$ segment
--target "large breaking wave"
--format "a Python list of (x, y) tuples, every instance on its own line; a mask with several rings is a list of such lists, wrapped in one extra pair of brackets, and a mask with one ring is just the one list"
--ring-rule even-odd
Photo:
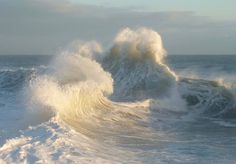
[(32, 102), (45, 109), (50, 110), (59, 115), (64, 120), (70, 122), (71, 120), (76, 127), (76, 121), (89, 120), (89, 117), (102, 117), (108, 120), (116, 120), (120, 112), (132, 116), (136, 115), (133, 109), (127, 109), (120, 101), (131, 102), (143, 101), (148, 100), (150, 108), (165, 108), (168, 110), (186, 111), (188, 109), (193, 109), (212, 116), (230, 116), (234, 117), (234, 99), (233, 95), (226, 87), (215, 82), (203, 80), (183, 78), (179, 78), (165, 63), (166, 50), (163, 47), (161, 38), (159, 34), (152, 30), (144, 28), (133, 30), (128, 28), (123, 30), (116, 36), (110, 49), (104, 51), (101, 46), (96, 42), (83, 43), (79, 45), (72, 51), (65, 51), (55, 58), (52, 64), (52, 69), (48, 74), (39, 76), (30, 82), (30, 93), (32, 98)]
[[(132, 101), (141, 103), (141, 106), (155, 106), (155, 100), (159, 97), (166, 100), (169, 99), (182, 100), (177, 93), (176, 85), (177, 77), (164, 63), (165, 51), (162, 45), (161, 37), (156, 32), (146, 29), (140, 29), (133, 31), (129, 29), (125, 29), (119, 33), (115, 39), (112, 47), (107, 51), (103, 51), (100, 45), (95, 42), (91, 42), (78, 45), (76, 50), (70, 51), (66, 51), (57, 56), (53, 62), (51, 70), (46, 74), (40, 75), (30, 81), (29, 94), (31, 98), (31, 106), (34, 105), (37, 110), (37, 114), (41, 112), (47, 115), (54, 113), (60, 118), (76, 128), (83, 128), (86, 126), (92, 126), (94, 131), (98, 125), (94, 126), (93, 122), (97, 119), (97, 122), (109, 122), (109, 124), (115, 121), (130, 121), (138, 119), (145, 119), (147, 112), (137, 109), (137, 105), (127, 107), (127, 103), (121, 103), (121, 101)], [(174, 103), (179, 105), (179, 101)], [(171, 95), (176, 92), (174, 96)]]
[[(54, 135), (53, 127), (48, 129), (48, 127), (54, 126), (55, 117), (57, 123), (74, 128), (81, 135), (86, 136), (80, 138), (83, 143), (88, 145), (79, 145), (81, 149), (87, 150), (88, 148), (98, 154), (105, 151), (115, 156), (118, 148), (124, 159), (127, 152), (119, 148), (123, 146), (130, 148), (134, 146), (153, 145), (157, 144), (157, 138), (164, 140), (166, 136), (161, 133), (160, 129), (169, 126), (171, 118), (179, 118), (180, 115), (189, 113), (208, 117), (235, 118), (236, 116), (234, 86), (228, 86), (216, 81), (210, 81), (185, 77), (180, 77), (173, 71), (168, 66), (165, 61), (166, 52), (163, 46), (161, 36), (156, 32), (150, 29), (142, 28), (134, 30), (127, 28), (118, 33), (109, 49), (104, 50), (100, 44), (94, 41), (80, 44), (75, 46), (72, 50), (66, 50), (56, 56), (46, 72), (36, 73), (31, 76), (27, 88), (28, 103), (30, 110), (30, 118), (29, 122), (36, 121), (40, 123), (46, 120), (52, 120), (45, 125), (47, 130), (52, 131), (50, 135)], [(2, 158), (7, 159), (7, 155), (11, 149), (11, 145), (31, 143), (31, 145), (40, 146), (36, 139), (29, 138), (22, 138), (8, 141), (0, 150), (6, 152), (2, 154)], [(48, 142), (54, 146), (61, 143), (72, 153), (68, 141), (57, 141), (60, 143), (45, 139), (45, 145)], [(11, 72), (0, 72), (3, 76), (0, 82), (1, 86), (5, 78), (5, 74), (11, 74)], [(100, 146), (94, 140), (99, 141), (104, 145)], [(10, 87), (16, 87), (15, 82)], [(61, 128), (54, 128), (60, 132)], [(154, 132), (156, 128), (158, 133)]]

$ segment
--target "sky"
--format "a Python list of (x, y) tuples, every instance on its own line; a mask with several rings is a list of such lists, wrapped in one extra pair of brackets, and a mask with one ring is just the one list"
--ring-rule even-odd
[(86, 3), (92, 5), (104, 6), (113, 7), (121, 7), (126, 8), (130, 7), (130, 9), (135, 8), (143, 10), (156, 11), (193, 11), (201, 15), (210, 16), (217, 19), (218, 18), (222, 18), (227, 20), (236, 18), (236, 10), (235, 12), (236, 6), (236, 1), (234, 0), (214, 0), (214, 2), (205, 0), (147, 0), (95, 0), (70, 0), (74, 3)]
[(117, 32), (127, 27), (133, 28), (144, 27), (150, 28), (158, 32), (162, 37), (166, 49), (169, 54), (236, 54), (236, 0), (216, 0), (212, 1), (200, 0), (196, 1), (192, 0), (113, 0), (0, 0), (0, 54), (54, 54), (64, 48), (71, 43), (77, 40), (87, 41), (96, 40), (102, 43), (104, 47), (109, 47)]

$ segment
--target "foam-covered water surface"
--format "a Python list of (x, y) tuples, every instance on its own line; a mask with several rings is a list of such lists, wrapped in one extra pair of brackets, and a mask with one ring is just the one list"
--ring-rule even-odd
[(196, 55), (190, 56), (168, 56), (162, 42), (161, 36), (156, 32), (148, 28), (131, 29), (127, 28), (120, 31), (114, 39), (111, 47), (106, 49), (96, 41), (80, 43), (54, 56), (0, 56), (0, 162), (7, 163), (234, 163), (236, 159), (236, 122), (235, 85), (236, 57), (223, 55), (215, 56), (202, 56)]

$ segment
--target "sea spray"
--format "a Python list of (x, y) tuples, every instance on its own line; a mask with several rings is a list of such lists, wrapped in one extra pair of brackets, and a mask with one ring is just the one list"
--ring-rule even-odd
[[(68, 117), (83, 116), (89, 111), (93, 110), (96, 102), (105, 95), (110, 95), (113, 91), (113, 81), (110, 74), (104, 71), (98, 62), (90, 58), (89, 53), (93, 50), (87, 51), (88, 55), (83, 51), (73, 52), (75, 53), (67, 52), (63, 52), (58, 56), (55, 59), (52, 63), (52, 71), (45, 75), (41, 75), (32, 80), (30, 84), (30, 88), (32, 96), (31, 100), (37, 104), (38, 106), (40, 103), (43, 108), (48, 107), (55, 112), (61, 114)], [(83, 113), (78, 114), (78, 113), (83, 111)]]

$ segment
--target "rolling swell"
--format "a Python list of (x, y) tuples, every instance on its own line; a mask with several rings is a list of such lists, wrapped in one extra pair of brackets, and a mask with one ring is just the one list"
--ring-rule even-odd
[(179, 82), (179, 88), (183, 98), (186, 100), (190, 109), (197, 110), (201, 113), (202, 113), (207, 116), (214, 117), (235, 118), (236, 118), (236, 116), (235, 99), (233, 94), (229, 89), (231, 88), (228, 88), (221, 84), (216, 81), (210, 81), (199, 79), (182, 78)]

